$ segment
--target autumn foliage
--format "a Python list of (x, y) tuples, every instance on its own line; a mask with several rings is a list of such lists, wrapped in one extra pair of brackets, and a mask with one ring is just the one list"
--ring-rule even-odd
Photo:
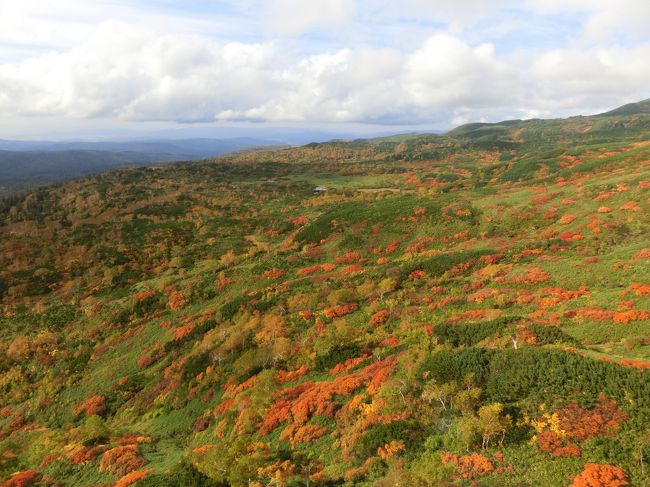
[(296, 386), (281, 390), (274, 394), (274, 401), (267, 411), (260, 427), (261, 434), (265, 435), (270, 433), (283, 422), (288, 422), (298, 426), (306, 424), (312, 416), (317, 415), (332, 417), (339, 406), (332, 400), (337, 396), (348, 396), (362, 386), (366, 386), (370, 393), (374, 392), (387, 378), (394, 365), (394, 359), (391, 358), (375, 362), (359, 371), (345, 376), (340, 376), (330, 382), (305, 382)]
[(583, 442), (598, 435), (612, 436), (629, 417), (626, 413), (618, 409), (616, 403), (602, 395), (593, 409), (585, 409), (574, 401), (552, 414), (546, 413), (532, 424), (539, 433), (536, 437), (536, 441), (540, 450), (550, 454), (555, 457), (575, 457), (580, 456), (581, 451), (578, 445)]
[(125, 445), (106, 451), (101, 458), (99, 464), (100, 470), (109, 472), (113, 475), (120, 477), (124, 476), (134, 471), (147, 464), (147, 461), (138, 454), (137, 446), (133, 445)]
[(587, 463), (581, 473), (574, 478), (571, 487), (621, 487), (629, 485), (626, 478), (625, 472), (616, 466)]
[(148, 477), (153, 471), (153, 469), (145, 469), (131, 472), (118, 479), (114, 486), (115, 487), (127, 487), (135, 483)]
[(30, 487), (36, 484), (39, 476), (39, 472), (32, 470), (27, 470), (25, 471), (21, 471), (14, 474), (11, 477), (0, 484), (0, 487)]
[(102, 415), (106, 410), (105, 397), (102, 395), (96, 395), (87, 399), (73, 408), (73, 415), (78, 416), (84, 414), (87, 416), (98, 415)]
[(315, 143), (304, 147), (266, 148), (202, 161), (124, 169), (4, 198), (6, 186), (0, 188), (0, 487), (78, 485), (226, 485), (239, 486), (356, 485), (370, 486), (517, 485), (561, 486), (648, 485), (650, 476), (647, 424), (650, 413), (650, 284), (648, 234), (650, 199), (650, 113), (467, 125), (443, 135), (422, 133), (377, 139)]
[(472, 453), (464, 455), (459, 455), (449, 452), (444, 452), (441, 457), (441, 464), (450, 464), (455, 466), (460, 478), (470, 481), (475, 482), (482, 477), (492, 474), (501, 474), (512, 469), (505, 460), (503, 456), (500, 452), (495, 453), (494, 460), (490, 460), (487, 456), (477, 453)]

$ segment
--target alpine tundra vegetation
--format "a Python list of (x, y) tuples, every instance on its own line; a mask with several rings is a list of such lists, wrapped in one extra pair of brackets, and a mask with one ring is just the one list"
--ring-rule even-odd
[(3, 199), (0, 206), (0, 478), (2, 487), (35, 486), (292, 486), (649, 486), (650, 474), (650, 102), (646, 101), (597, 116), (463, 125), (444, 135), (410, 135), (247, 152), (202, 161), (118, 170)]

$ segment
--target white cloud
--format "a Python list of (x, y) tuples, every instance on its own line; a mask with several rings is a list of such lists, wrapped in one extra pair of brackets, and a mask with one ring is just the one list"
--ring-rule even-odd
[(512, 96), (516, 90), (517, 73), (515, 69), (496, 59), (493, 46), (487, 43), (472, 48), (457, 38), (446, 34), (439, 34), (430, 38), (423, 47), (410, 55), (405, 67), (404, 86), (416, 106), (426, 109), (431, 107), (446, 108), (461, 108), (465, 106), (489, 106), (503, 101), (505, 92), (509, 92)]
[(251, 44), (214, 42), (201, 37), (162, 33), (120, 22), (106, 22), (81, 45), (66, 52), (50, 53), (15, 63), (0, 64), (0, 117), (49, 116), (80, 118), (104, 117), (132, 121), (208, 122), (213, 121), (431, 123), (449, 125), (452, 121), (555, 113), (563, 109), (600, 108), (604, 100), (613, 102), (645, 93), (650, 82), (650, 44), (628, 49), (556, 49), (529, 60), (499, 58), (492, 43), (469, 45), (460, 38), (446, 33), (434, 34), (415, 51), (404, 53), (395, 49), (350, 48), (299, 57), (289, 55), (275, 42)]
[(594, 111), (613, 107), (622, 101), (637, 101), (648, 95), (648, 87), (650, 83), (650, 44), (641, 44), (633, 48), (625, 49), (619, 47), (586, 50), (570, 49), (558, 49), (541, 55), (533, 64), (531, 77), (535, 84), (534, 93), (537, 100), (536, 104), (539, 111), (544, 114), (550, 114), (573, 106), (586, 107), (593, 107)]
[[(127, 121), (161, 121), (192, 122), (235, 121), (315, 123), (327, 122), (424, 123), (446, 126), (460, 121), (593, 112), (650, 95), (650, 45), (638, 39), (649, 34), (643, 23), (650, 17), (650, 2), (638, 0), (463, 0), (405, 0), (401, 4), (387, 0), (324, 0), (312, 3), (301, 0), (250, 0), (234, 4), (227, 15), (177, 17), (162, 10), (147, 10), (144, 3), (121, 0), (22, 0), (18, 2), (0, 2), (0, 44), (35, 46), (30, 56), (0, 58), (0, 119), (10, 120), (22, 117), (56, 117), (60, 120), (99, 118)], [(534, 45), (523, 44), (506, 56), (497, 40), (500, 31), (524, 30), (528, 18), (521, 12), (536, 12), (546, 18), (580, 18), (574, 40), (563, 41), (546, 52)], [(246, 16), (247, 25), (258, 25), (260, 40), (219, 41), (222, 30), (230, 39), (238, 24), (225, 28), (226, 16)], [(376, 28), (377, 32), (402, 32), (384, 40), (367, 34)], [(636, 42), (614, 42), (624, 29)], [(502, 13), (514, 11), (518, 14), (487, 22)], [(209, 26), (219, 26), (211, 36)], [(395, 42), (410, 36), (408, 43)]]

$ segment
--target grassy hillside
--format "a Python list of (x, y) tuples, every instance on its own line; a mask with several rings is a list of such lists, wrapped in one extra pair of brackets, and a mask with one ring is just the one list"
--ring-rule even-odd
[[(519, 486), (650, 485), (650, 212), (650, 114), (619, 115), (465, 125), (446, 135), (413, 135), (240, 154), (199, 163), (117, 171), (48, 188), (0, 204), (0, 345), (0, 475), (4, 485), (121, 486), (425, 486), (458, 485)], [(324, 195), (314, 195), (316, 185), (329, 188)]]

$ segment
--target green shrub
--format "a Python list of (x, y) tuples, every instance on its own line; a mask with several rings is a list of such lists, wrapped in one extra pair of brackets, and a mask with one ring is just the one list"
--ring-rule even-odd
[(417, 421), (410, 421), (403, 420), (385, 424), (380, 424), (372, 426), (365, 432), (360, 437), (355, 446), (354, 452), (361, 458), (370, 457), (377, 454), (377, 449), (389, 443), (394, 440), (401, 440), (412, 450), (418, 449), (425, 439), (423, 429)]
[(169, 472), (151, 475), (145, 479), (137, 483), (137, 487), (228, 487), (228, 484), (211, 479), (202, 473), (195, 469), (193, 465), (184, 460), (172, 468)]
[(435, 335), (437, 335), (443, 342), (448, 343), (455, 347), (464, 346), (471, 346), (505, 329), (508, 324), (519, 320), (520, 317), (511, 316), (509, 317), (502, 317), (486, 322), (471, 324), (453, 324), (443, 323), (435, 326), (433, 330)]
[(360, 354), (360, 347), (357, 345), (352, 343), (350, 344), (341, 344), (329, 349), (326, 354), (317, 356), (315, 363), (315, 367), (317, 370), (324, 371), (328, 370), (340, 363), (350, 358), (358, 357)]

